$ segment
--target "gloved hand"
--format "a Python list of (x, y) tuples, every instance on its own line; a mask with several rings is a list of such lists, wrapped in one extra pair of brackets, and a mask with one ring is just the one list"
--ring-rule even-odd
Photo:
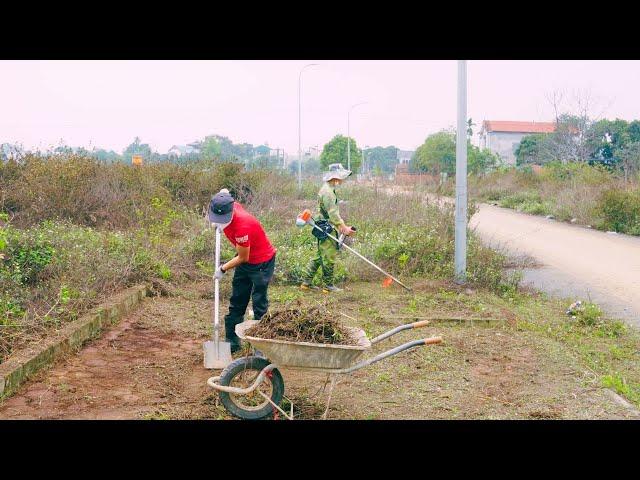
[(354, 232), (355, 234), (355, 230), (351, 229), (353, 228), (344, 224), (339, 227), (339, 232), (342, 234), (349, 236), (353, 235)]
[(222, 267), (218, 267), (214, 275), (214, 278), (218, 280), (221, 280), (226, 272), (222, 270)]

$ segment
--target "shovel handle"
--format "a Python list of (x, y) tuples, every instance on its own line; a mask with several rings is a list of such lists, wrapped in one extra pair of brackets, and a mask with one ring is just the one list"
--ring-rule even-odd
[(443, 341), (442, 337), (431, 337), (423, 340), (425, 345), (439, 344), (440, 343)]

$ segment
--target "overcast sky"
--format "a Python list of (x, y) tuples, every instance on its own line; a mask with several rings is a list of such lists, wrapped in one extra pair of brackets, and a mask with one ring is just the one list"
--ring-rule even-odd
[[(369, 102), (354, 109), (351, 115), (351, 134), (361, 146), (392, 145), (412, 151), (431, 133), (456, 124), (456, 61), (305, 61), (0, 61), (0, 142), (22, 143), (27, 148), (47, 148), (64, 140), (67, 145), (99, 147), (121, 151), (137, 136), (162, 154), (175, 144), (186, 144), (213, 133), (227, 136), (235, 143), (269, 144), (295, 156), (298, 146), (298, 73), (308, 63), (320, 64), (305, 70), (302, 83), (302, 148), (324, 144), (338, 133), (347, 134), (347, 111), (352, 104)], [(479, 127), (483, 119), (552, 121), (552, 111), (545, 96), (553, 90), (588, 93), (596, 100), (595, 114), (611, 118), (640, 119), (640, 61), (479, 61), (468, 61), (468, 114)]]

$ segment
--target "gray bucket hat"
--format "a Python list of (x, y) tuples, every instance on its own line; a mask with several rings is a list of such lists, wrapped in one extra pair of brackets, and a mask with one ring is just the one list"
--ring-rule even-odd
[(343, 180), (352, 174), (352, 171), (348, 170), (343, 167), (341, 163), (335, 163), (329, 165), (329, 171), (323, 175), (323, 181), (328, 181), (332, 179), (338, 179)]

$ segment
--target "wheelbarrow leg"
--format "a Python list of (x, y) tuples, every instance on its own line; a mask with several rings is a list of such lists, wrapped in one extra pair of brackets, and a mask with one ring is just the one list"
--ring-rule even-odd
[(329, 393), (328, 397), (325, 411), (321, 418), (324, 420), (326, 420), (329, 408), (333, 390), (335, 386), (337, 376), (335, 375), (331, 375), (331, 383), (329, 389)]

